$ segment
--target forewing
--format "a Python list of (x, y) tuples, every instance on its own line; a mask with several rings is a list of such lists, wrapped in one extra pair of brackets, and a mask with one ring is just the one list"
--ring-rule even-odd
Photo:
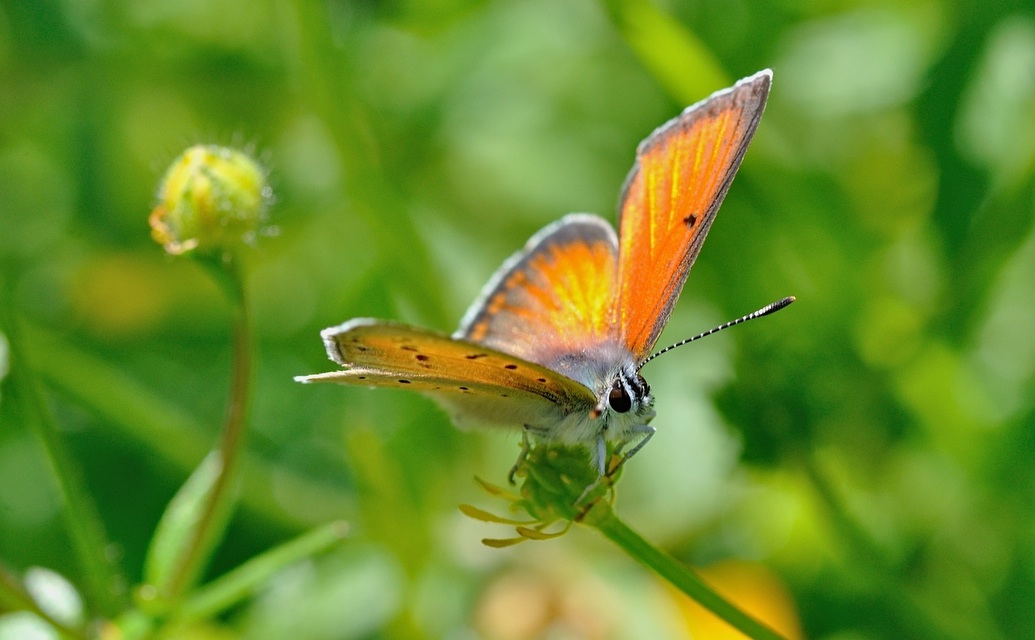
[(688, 108), (679, 116), (653, 132), (638, 148), (636, 162), (627, 180), (620, 199), (619, 227), (618, 293), (614, 303), (614, 317), (622, 332), (621, 342), (640, 361), (649, 354), (664, 327), (719, 207), (734, 177), (763, 112), (771, 81), (771, 72), (766, 69)]
[(598, 217), (586, 214), (571, 214), (543, 229), (532, 237), (523, 249), (508, 259), (488, 283), (480, 296), (468, 310), (455, 336), (547, 366), (560, 354), (573, 354), (618, 338), (610, 314), (614, 293), (617, 253), (617, 238), (610, 224)]
[(330, 382), (364, 386), (402, 388), (421, 392), (439, 399), (458, 411), (491, 423), (510, 424), (517, 427), (527, 424), (541, 424), (545, 415), (567, 415), (572, 412), (591, 409), (597, 402), (588, 388), (546, 368), (478, 344), (402, 324), (370, 319), (356, 319), (321, 332), (330, 358), (342, 366), (342, 370), (296, 378), (303, 382)]

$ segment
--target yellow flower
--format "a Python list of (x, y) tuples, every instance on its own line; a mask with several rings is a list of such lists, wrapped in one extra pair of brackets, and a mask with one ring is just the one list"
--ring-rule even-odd
[(158, 202), (149, 219), (153, 239), (164, 247), (167, 252), (177, 255), (191, 251), (212, 252), (230, 249), (241, 243), (252, 243), (265, 220), (267, 207), (271, 196), (264, 169), (248, 155), (238, 150), (210, 145), (198, 145), (188, 149), (175, 160), (163, 178), (158, 191)]
[[(795, 603), (790, 593), (778, 577), (761, 564), (736, 561), (725, 561), (699, 571), (701, 577), (718, 592), (746, 612), (790, 640), (797, 640), (803, 637)], [(672, 588), (671, 591), (683, 615), (688, 637), (718, 640), (742, 640), (747, 637), (684, 594)]]

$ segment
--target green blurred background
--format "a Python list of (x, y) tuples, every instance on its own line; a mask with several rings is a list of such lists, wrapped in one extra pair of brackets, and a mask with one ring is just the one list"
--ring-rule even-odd
[[(266, 638), (686, 637), (710, 637), (679, 597), (590, 529), (501, 551), (478, 542), (513, 532), (461, 516), (459, 502), (502, 511), (471, 479), (502, 483), (517, 451), (517, 434), (458, 432), (431, 402), (402, 392), (296, 385), (291, 376), (329, 370), (318, 331), (354, 316), (383, 316), (450, 332), (497, 265), (539, 228), (572, 210), (610, 217), (637, 142), (688, 104), (764, 67), (775, 70), (769, 108), (661, 343), (670, 343), (792, 293), (799, 301), (785, 312), (667, 355), (643, 371), (657, 394), (657, 437), (626, 469), (616, 507), (632, 527), (743, 598), (775, 610), (808, 638), (1035, 638), (1035, 430), (1033, 424), (1035, 277), (1035, 14), (1030, 4), (1006, 1), (649, 2), (645, 0), (229, 1), (211, 2), (40, 0), (0, 5), (0, 280), (23, 326), (24, 345), (126, 572), (138, 582), (147, 542), (167, 502), (217, 439), (229, 383), (231, 311), (215, 285), (192, 260), (169, 258), (150, 240), (147, 219), (159, 176), (180, 151), (196, 142), (250, 148), (270, 170), (275, 232), (246, 255), (247, 282), (256, 323), (257, 363), (241, 505), (207, 575), (214, 577), (292, 536), (333, 519), (349, 520), (352, 534), (338, 549), (284, 571), (196, 636)], [(82, 582), (60, 515), (61, 506), (40, 443), (0, 388), (0, 561), (17, 572), (40, 565)]]

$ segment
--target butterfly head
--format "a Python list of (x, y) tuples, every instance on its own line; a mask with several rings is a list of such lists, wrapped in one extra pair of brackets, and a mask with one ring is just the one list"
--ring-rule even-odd
[(629, 364), (619, 367), (611, 377), (610, 384), (604, 386), (599, 396), (599, 400), (592, 413), (592, 417), (597, 418), (609, 411), (619, 421), (630, 421), (644, 423), (654, 416), (653, 406), (654, 402), (650, 387), (634, 365)]

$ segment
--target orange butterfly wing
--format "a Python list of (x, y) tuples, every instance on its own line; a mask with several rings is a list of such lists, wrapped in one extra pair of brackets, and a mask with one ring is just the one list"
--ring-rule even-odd
[(617, 253), (617, 238), (611, 225), (599, 217), (586, 214), (570, 214), (543, 229), (532, 237), (523, 249), (507, 260), (488, 283), (479, 299), (472, 304), (455, 336), (549, 367), (556, 367), (557, 357), (581, 353), (603, 344), (616, 341), (617, 333), (611, 319), (611, 301), (614, 294)]
[(435, 332), (398, 323), (361, 318), (321, 332), (330, 358), (342, 366), (343, 370), (295, 378), (302, 382), (331, 382), (362, 386), (401, 388), (420, 392), (438, 399), (455, 412), (455, 417), (511, 427), (548, 425), (576, 411), (590, 412), (598, 401), (588, 388), (544, 367), (483, 346)]
[(679, 116), (656, 130), (638, 146), (636, 163), (628, 177), (620, 199), (619, 228), (620, 243), (617, 294), (613, 301), (612, 317), (621, 330), (621, 342), (640, 361), (649, 354), (664, 327), (719, 207), (732, 181), (760, 119), (771, 83), (771, 72), (766, 69), (688, 108)]

